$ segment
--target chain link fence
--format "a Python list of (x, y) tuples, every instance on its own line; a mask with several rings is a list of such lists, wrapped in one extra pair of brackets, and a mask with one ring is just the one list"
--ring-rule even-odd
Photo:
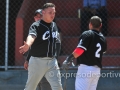
[[(86, 28), (88, 24), (87, 22), (82, 24), (83, 20), (86, 19), (87, 19), (87, 17), (82, 20), (83, 8), (83, 0), (0, 0), (1, 5), (0, 6), (1, 10), (0, 11), (1, 18), (0, 16), (1, 21), (0, 24), (1, 29), (0, 36), (1, 40), (0, 49), (0, 69), (4, 69), (7, 65), (8, 70), (9, 69), (23, 68), (24, 61), (23, 54), (22, 56), (19, 52), (19, 48), (22, 44), (23, 46), (23, 41), (26, 40), (26, 39), (30, 25), (34, 22), (34, 18), (33, 18), (35, 10), (36, 10), (42, 7), (43, 4), (47, 2), (51, 2), (55, 4), (56, 6), (56, 22), (59, 27), (60, 27), (62, 35), (62, 48), (59, 59), (61, 63), (62, 63), (68, 54), (72, 53), (72, 52), (75, 48), (78, 42), (78, 39), (82, 31), (81, 28), (83, 27), (80, 27), (86, 25)], [(105, 35), (107, 39), (108, 47), (107, 52), (103, 57), (103, 66), (109, 69), (114, 68), (118, 68), (120, 65), (120, 36), (120, 31), (119, 33), (120, 27), (120, 6), (120, 0), (107, 0), (106, 12), (107, 13), (105, 21), (107, 21), (107, 23), (105, 26), (107, 29), (107, 35)], [(6, 9), (7, 4), (9, 5), (8, 12), (9, 10), (9, 14), (6, 14)], [(8, 19), (8, 34), (6, 31), (6, 22)], [(8, 40), (8, 47), (6, 47), (6, 39)], [(6, 37), (6, 32), (8, 36), (8, 38), (7, 39)], [(6, 53), (6, 48), (8, 48), (8, 50)], [(7, 15), (10, 17), (6, 18), (6, 16)], [(7, 2), (5, 1), (9, 1), (9, 3), (5, 3)], [(104, 15), (106, 13), (101, 13)], [(76, 59), (75, 62), (73, 63), (76, 63)], [(5, 56), (8, 55), (8, 57)], [(8, 61), (8, 62), (5, 61), (9, 60)]]

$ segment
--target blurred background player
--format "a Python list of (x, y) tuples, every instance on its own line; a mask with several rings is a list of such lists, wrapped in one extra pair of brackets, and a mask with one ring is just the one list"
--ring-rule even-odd
[(37, 9), (35, 12), (34, 17), (35, 22), (36, 21), (41, 20), (42, 16), (42, 9)]

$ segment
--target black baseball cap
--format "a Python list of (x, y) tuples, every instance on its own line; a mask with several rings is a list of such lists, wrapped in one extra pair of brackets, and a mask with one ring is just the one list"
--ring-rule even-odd
[(38, 9), (36, 10), (34, 15), (38, 14), (38, 12), (41, 16), (42, 14), (42, 9)]

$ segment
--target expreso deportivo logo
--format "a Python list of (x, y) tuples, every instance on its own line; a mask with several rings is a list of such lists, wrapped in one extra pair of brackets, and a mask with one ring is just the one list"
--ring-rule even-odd
[(101, 73), (94, 73), (91, 71), (87, 73), (59, 73), (55, 74), (52, 70), (50, 73), (49, 71), (49, 77), (55, 77), (57, 74), (57, 77), (62, 77), (67, 79), (70, 78), (74, 78), (78, 77), (76, 78), (85, 77), (92, 77), (96, 76), (104, 78), (115, 78), (120, 77), (120, 73), (117, 73), (113, 71), (104, 73), (99, 74)]

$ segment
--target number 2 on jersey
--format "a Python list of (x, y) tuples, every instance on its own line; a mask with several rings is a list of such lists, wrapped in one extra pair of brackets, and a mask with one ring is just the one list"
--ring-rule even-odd
[(97, 42), (96, 47), (98, 47), (97, 51), (95, 53), (95, 57), (100, 58), (100, 56), (101, 46), (99, 42), (98, 44)]

